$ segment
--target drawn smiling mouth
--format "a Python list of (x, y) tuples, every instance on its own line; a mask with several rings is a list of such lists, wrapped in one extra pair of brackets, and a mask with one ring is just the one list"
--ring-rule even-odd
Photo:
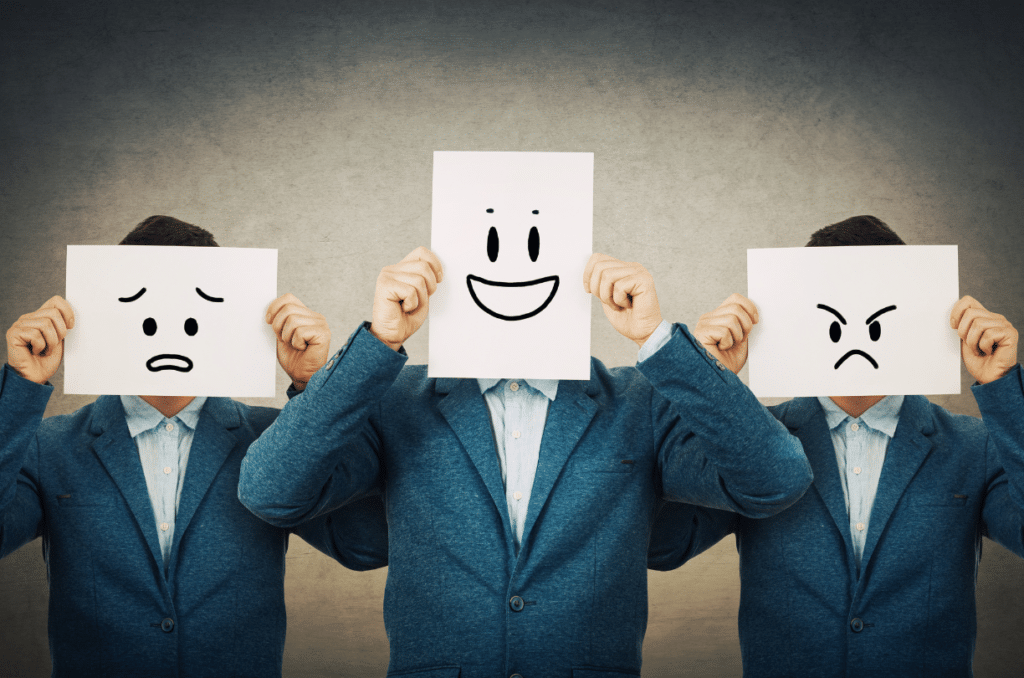
[(868, 360), (875, 369), (878, 369), (878, 364), (870, 355), (865, 352), (858, 349), (854, 349), (849, 351), (840, 358), (835, 365), (833, 369), (838, 369), (840, 365), (850, 357), (856, 355), (862, 356)]
[[(146, 364), (148, 370), (154, 372), (165, 370), (172, 370), (182, 372), (189, 372), (193, 367), (193, 362), (188, 358), (184, 356), (176, 354), (159, 354), (149, 359)], [(164, 364), (156, 365), (163, 360)]]
[[(556, 275), (523, 282), (508, 282), (492, 281), (470, 274), (467, 278), (467, 285), (474, 302), (486, 313), (501, 320), (514, 321), (530, 318), (544, 310), (550, 303), (557, 291), (560, 278)], [(480, 297), (486, 297), (486, 304)], [(550, 291), (546, 292), (549, 285)]]

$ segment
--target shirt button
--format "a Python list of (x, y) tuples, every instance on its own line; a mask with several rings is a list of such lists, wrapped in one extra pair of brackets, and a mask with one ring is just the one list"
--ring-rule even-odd
[(169, 528), (169, 524), (165, 522), (160, 524), (160, 529), (163, 531), (167, 531)]
[(854, 474), (860, 474), (862, 470), (861, 467), (854, 467), (853, 470)]
[(174, 430), (174, 424), (169, 422), (164, 427), (166, 431), (170, 432)]
[(518, 440), (521, 436), (521, 432), (517, 430), (516, 430), (512, 432), (512, 437)]
[(511, 391), (515, 392), (519, 390), (519, 384), (516, 382), (511, 382), (509, 386), (509, 387)]
[(516, 612), (522, 611), (524, 607), (524, 602), (522, 598), (518, 596), (513, 596), (509, 601), (510, 608)]
[(164, 474), (170, 474), (172, 471), (171, 467), (168, 466), (163, 469)]
[(513, 495), (514, 499), (518, 501), (522, 499), (522, 494), (520, 491), (516, 491)]
[(865, 527), (864, 523), (857, 523), (856, 525), (856, 529), (859, 531), (863, 531), (865, 528)]
[(857, 422), (851, 424), (851, 427), (850, 427), (853, 432), (855, 432), (859, 431), (860, 426)]

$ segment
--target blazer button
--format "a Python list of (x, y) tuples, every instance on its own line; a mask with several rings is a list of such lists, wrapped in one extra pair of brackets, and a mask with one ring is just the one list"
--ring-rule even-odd
[(510, 678), (522, 678), (524, 677), (520, 674), (516, 673), (510, 676)]
[(166, 618), (161, 621), (160, 627), (165, 633), (169, 633), (173, 631), (174, 625), (174, 620), (170, 618)]
[(522, 611), (524, 607), (524, 602), (522, 598), (518, 596), (514, 596), (509, 600), (509, 605), (512, 610), (516, 612)]
[(853, 618), (850, 623), (851, 630), (856, 633), (860, 633), (863, 629), (864, 625), (863, 621), (859, 618)]

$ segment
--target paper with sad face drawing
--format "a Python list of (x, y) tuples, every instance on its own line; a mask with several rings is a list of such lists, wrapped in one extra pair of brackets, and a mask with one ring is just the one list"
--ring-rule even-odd
[(593, 153), (462, 152), (434, 152), (431, 248), (444, 265), (444, 279), (430, 301), (428, 374), (432, 377), (590, 379), (590, 296), (582, 290), (583, 269), (592, 252)]
[(751, 390), (759, 397), (942, 394), (960, 393), (960, 357), (958, 336), (949, 324), (950, 314), (958, 296), (957, 246), (849, 246), (748, 250), (748, 296), (759, 309), (760, 320), (751, 333), (748, 362)]
[(113, 394), (271, 397), (275, 396), (276, 342), (271, 326), (264, 321), (266, 308), (276, 296), (277, 250), (210, 247), (137, 246), (68, 246), (66, 298), (75, 312), (76, 325), (66, 337), (64, 385), (66, 394)]

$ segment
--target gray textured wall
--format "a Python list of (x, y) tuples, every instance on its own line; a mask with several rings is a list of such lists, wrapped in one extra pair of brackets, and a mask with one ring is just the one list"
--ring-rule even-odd
[[(960, 287), (1024, 329), (1024, 171), (1022, 15), (1015, 2), (787, 2), (724, 0), (717, 2), (313, 2), (161, 2), (5, 2), (0, 7), (0, 158), (0, 326), (63, 291), (66, 244), (115, 244), (131, 226), (150, 214), (168, 214), (208, 227), (224, 245), (280, 248), (280, 285), (327, 315), (338, 345), (369, 311), (376, 271), (429, 239), (431, 163), (433, 150), (593, 151), (595, 155), (595, 250), (645, 263), (655, 274), (666, 318), (691, 323), (733, 291), (745, 291), (745, 248), (802, 245), (813, 229), (855, 214), (871, 213), (887, 221), (911, 244), (960, 244)], [(380, 613), (384, 574), (352, 574), (295, 540), (288, 562), (289, 631), (285, 675), (382, 675), (388, 653)], [(645, 650), (645, 676), (738, 676), (736, 554), (725, 542), (677, 572), (651, 575), (651, 615)], [(48, 676), (45, 567), (36, 541), (0, 562), (0, 676)], [(977, 676), (1011, 676), (1024, 662), (1024, 563), (988, 540), (980, 568)], [(632, 364), (636, 351), (594, 310), (593, 353), (610, 364)], [(71, 412), (90, 398), (62, 396), (60, 372), (48, 413)], [(936, 399), (956, 412), (977, 413), (964, 376), (965, 394)], [(426, 359), (426, 338), (418, 335), (409, 346), (414, 361)]]

